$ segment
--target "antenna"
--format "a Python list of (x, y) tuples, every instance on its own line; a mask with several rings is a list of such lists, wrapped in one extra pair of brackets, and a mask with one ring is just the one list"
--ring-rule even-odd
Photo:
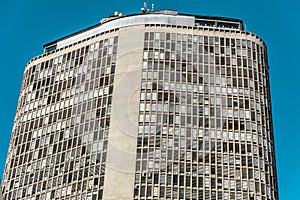
[(142, 13), (146, 13), (150, 11), (149, 10), (147, 7), (148, 4), (148, 0), (147, 1), (147, 2), (144, 2), (144, 6), (145, 7), (141, 8)]

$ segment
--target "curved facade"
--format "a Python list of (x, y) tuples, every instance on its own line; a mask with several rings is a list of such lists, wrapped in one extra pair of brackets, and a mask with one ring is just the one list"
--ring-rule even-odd
[(243, 30), (242, 20), (216, 17), (178, 15), (176, 11), (159, 11), (139, 15), (123, 16), (115, 16), (107, 19), (103, 23), (45, 45), (45, 53), (29, 62), (25, 71), (2, 184), (3, 199), (192, 199), (220, 199), (277, 200), (278, 195), (270, 97), (267, 54), (265, 45), (259, 37)]

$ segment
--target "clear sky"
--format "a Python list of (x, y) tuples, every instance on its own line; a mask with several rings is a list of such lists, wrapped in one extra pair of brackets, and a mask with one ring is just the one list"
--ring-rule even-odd
[[(248, 31), (252, 32), (258, 35), (267, 43), (268, 49), (270, 70), (273, 116), (275, 135), (275, 140), (280, 196), (280, 200), (294, 200), (299, 199), (300, 175), (300, 129), (296, 127), (300, 124), (300, 109), (298, 105), (300, 97), (299, 81), (300, 67), (300, 38), (300, 11), (300, 0), (254, 0), (250, 1), (234, 0), (208, 0), (202, 1), (198, 0), (165, 0), (161, 1), (155, 0), (149, 0), (149, 4), (154, 3), (156, 9), (175, 9), (181, 13), (230, 17), (243, 19)], [(43, 50), (42, 45), (46, 43), (87, 27), (98, 23), (100, 19), (116, 11), (126, 14), (138, 13), (143, 5), (144, 0), (128, 0), (124, 1), (116, 0), (103, 1), (99, 0), (87, 0), (83, 1), (75, 0), (16, 0), (12, 1), (2, 1), (0, 7), (0, 64), (1, 68), (0, 83), (0, 178), (2, 176), (16, 108), (24, 69), (27, 62), (35, 56), (42, 54)]]

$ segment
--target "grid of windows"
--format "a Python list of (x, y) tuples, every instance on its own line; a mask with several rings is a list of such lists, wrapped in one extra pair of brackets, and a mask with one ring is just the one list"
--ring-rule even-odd
[(3, 183), (4, 198), (13, 200), (22, 199), (94, 199), (102, 199), (110, 118), (110, 114), (114, 79), (118, 37), (111, 37), (83, 47), (32, 66), (25, 73), (11, 140)]
[[(128, 193), (122, 185), (104, 193), (109, 196), (116, 191), (116, 197), (131, 195), (134, 200), (148, 199), (227, 200), (278, 200), (269, 85), (268, 68), (266, 48), (262, 40), (250, 33), (239, 30), (225, 30), (209, 27), (198, 28), (196, 19), (196, 27), (155, 24), (136, 25), (130, 33), (139, 34), (145, 31), (144, 37), (132, 45), (128, 39), (128, 26), (118, 34), (127, 40), (121, 42), (108, 31), (93, 36), (52, 52), (48, 52), (31, 61), (25, 72), (2, 183), (4, 198), (9, 200), (28, 199), (32, 200), (55, 199), (83, 199), (94, 200), (103, 199), (104, 180), (112, 180), (116, 177), (125, 182), (134, 179), (127, 188), (134, 189), (134, 194)], [(137, 145), (130, 146), (129, 150), (136, 148), (135, 173), (124, 172), (114, 175), (109, 162), (114, 156), (107, 158), (114, 139), (118, 142), (124, 142), (110, 128), (110, 120), (117, 122), (117, 118), (111, 120), (111, 111), (113, 92), (131, 92), (118, 90), (113, 79), (133, 70), (129, 59), (140, 57), (144, 58), (135, 62), (141, 62), (141, 78), (135, 79), (141, 83), (140, 102), (132, 101), (130, 106), (139, 106), (137, 133)], [(118, 43), (120, 56), (128, 56), (118, 61), (119, 71), (115, 75)], [(139, 55), (131, 52), (133, 46), (144, 52)], [(120, 105), (129, 99), (119, 98), (116, 102)], [(110, 182), (105, 187), (116, 186), (115, 181)], [(226, 23), (215, 21), (217, 27)], [(120, 151), (128, 151), (121, 145)]]
[(271, 115), (267, 58), (265, 48), (261, 43), (257, 43), (248, 39), (242, 35), (240, 40), (235, 33), (232, 38), (223, 36), (199, 35), (159, 32), (145, 32), (144, 53), (142, 72), (142, 84), (140, 102), (139, 124), (134, 199), (224, 199), (237, 200), (242, 199), (257, 200), (278, 199), (277, 192), (272, 123)]

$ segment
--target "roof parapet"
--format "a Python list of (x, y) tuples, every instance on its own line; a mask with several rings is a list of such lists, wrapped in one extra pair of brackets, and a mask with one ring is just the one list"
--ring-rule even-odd
[(165, 9), (167, 10), (159, 10), (151, 12), (151, 13), (158, 14), (173, 15), (178, 15), (178, 11), (176, 10), (169, 10)]
[(100, 22), (101, 24), (107, 22), (111, 20), (113, 20), (123, 16), (123, 14), (118, 12), (119, 11), (115, 11), (115, 12), (109, 15), (109, 17), (101, 19)]
[(140, 25), (153, 24), (170, 25), (200, 28), (210, 28), (231, 30), (244, 31), (243, 21), (239, 19), (213, 16), (206, 16), (186, 14), (181, 14), (176, 10), (170, 10), (166, 9), (164, 10), (151, 11), (147, 12), (138, 14), (124, 15), (118, 12), (115, 12), (108, 17), (103, 19), (97, 24), (59, 39), (51, 42), (44, 45), (44, 53), (50, 52), (55, 50), (69, 45), (103, 32), (124, 27), (129, 26)]

